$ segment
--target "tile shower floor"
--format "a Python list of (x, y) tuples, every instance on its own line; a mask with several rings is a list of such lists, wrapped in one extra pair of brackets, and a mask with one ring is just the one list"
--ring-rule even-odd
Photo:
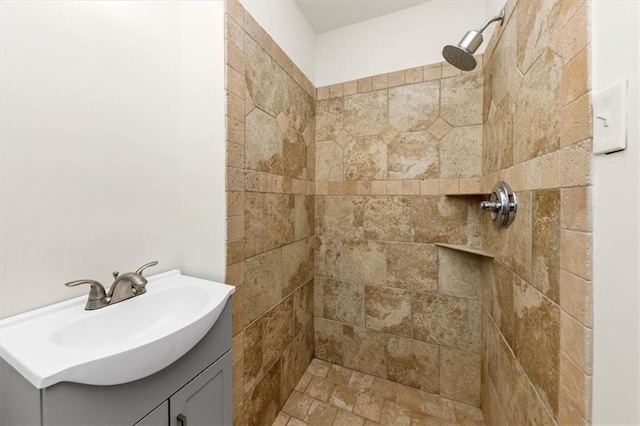
[(297, 426), (301, 425), (324, 426), (357, 426), (376, 425), (399, 426), (446, 425), (485, 425), (481, 409), (475, 407), (356, 371), (314, 358), (274, 422), (272, 426)]

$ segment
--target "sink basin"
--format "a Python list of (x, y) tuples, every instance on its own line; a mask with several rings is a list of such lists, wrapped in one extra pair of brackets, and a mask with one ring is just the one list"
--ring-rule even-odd
[(45, 388), (64, 381), (96, 385), (114, 385), (134, 381), (158, 372), (180, 358), (201, 340), (217, 320), (235, 287), (183, 275), (177, 270), (148, 277), (147, 293), (113, 305), (91, 311), (84, 310), (87, 295), (5, 319), (0, 321), (0, 356), (37, 388)]

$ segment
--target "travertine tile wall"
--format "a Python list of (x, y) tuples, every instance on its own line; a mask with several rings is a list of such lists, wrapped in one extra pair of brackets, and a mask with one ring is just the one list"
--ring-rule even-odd
[(242, 6), (235, 0), (226, 1), (226, 42), (227, 134), (227, 282), (237, 286), (233, 301), (233, 335), (234, 423), (238, 425), (270, 425), (309, 364), (313, 354), (313, 328), (314, 172), (315, 88)]
[(482, 167), (482, 74), (478, 71), (464, 74), (450, 66), (439, 63), (431, 65), (357, 80), (318, 89), (316, 108), (316, 202), (315, 354), (318, 358), (476, 406), (480, 406), (481, 290), (480, 257), (436, 247), (435, 243), (481, 245), (478, 197), (448, 197), (443, 194), (478, 193)]
[(590, 183), (591, 115), (587, 59), (589, 52), (587, 12), (588, 2), (567, 0), (509, 0), (506, 5), (506, 22), (496, 30), (485, 52), (483, 120), (484, 128), (482, 189), (488, 192), (499, 178), (508, 181), (519, 196), (520, 204), (515, 222), (506, 230), (495, 230), (485, 216), (482, 223), (483, 249), (496, 254), (496, 259), (483, 265), (484, 286), (483, 293), (482, 408), (488, 424), (582, 424), (590, 422), (592, 334), (591, 297), (591, 248)]

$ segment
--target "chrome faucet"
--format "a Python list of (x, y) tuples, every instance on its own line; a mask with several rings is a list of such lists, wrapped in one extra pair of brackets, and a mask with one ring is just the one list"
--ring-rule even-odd
[(152, 261), (142, 266), (135, 272), (130, 272), (120, 275), (117, 271), (113, 273), (114, 281), (107, 293), (104, 287), (100, 282), (94, 280), (86, 279), (68, 282), (64, 286), (73, 287), (82, 284), (89, 284), (91, 287), (87, 303), (84, 310), (92, 310), (102, 308), (145, 293), (146, 289), (147, 279), (141, 274), (145, 269), (157, 265), (158, 261)]

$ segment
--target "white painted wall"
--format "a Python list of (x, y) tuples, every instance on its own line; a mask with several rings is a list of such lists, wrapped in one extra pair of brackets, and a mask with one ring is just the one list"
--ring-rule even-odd
[(73, 279), (92, 278), (111, 284), (111, 270), (130, 271), (149, 260), (160, 260), (160, 265), (149, 274), (179, 267), (187, 273), (220, 280), (224, 278), (225, 251), (224, 174), (224, 105), (223, 2), (5, 2), (1, 6), (1, 184), (0, 316), (4, 317), (86, 293), (88, 288), (67, 289), (62, 283)]
[(309, 79), (314, 83), (316, 66), (315, 43), (316, 36), (312, 27), (306, 19), (294, 0), (240, 0), (240, 2), (251, 15), (266, 31)]
[(629, 120), (627, 150), (605, 156), (594, 156), (594, 339), (593, 424), (640, 424), (640, 320), (640, 67), (640, 3), (636, 2), (591, 2), (591, 20), (593, 27), (593, 43), (592, 78), (594, 94), (623, 78), (629, 79)]
[[(447, 44), (457, 44), (468, 30), (476, 29), (490, 16), (497, 15), (502, 7), (502, 3), (488, 0), (432, 1), (390, 14), (317, 35), (316, 44), (316, 69), (314, 83), (318, 87), (442, 61), (441, 50)], [(485, 40), (489, 40), (495, 24), (484, 33)], [(483, 52), (487, 42), (479, 48), (478, 53)]]

